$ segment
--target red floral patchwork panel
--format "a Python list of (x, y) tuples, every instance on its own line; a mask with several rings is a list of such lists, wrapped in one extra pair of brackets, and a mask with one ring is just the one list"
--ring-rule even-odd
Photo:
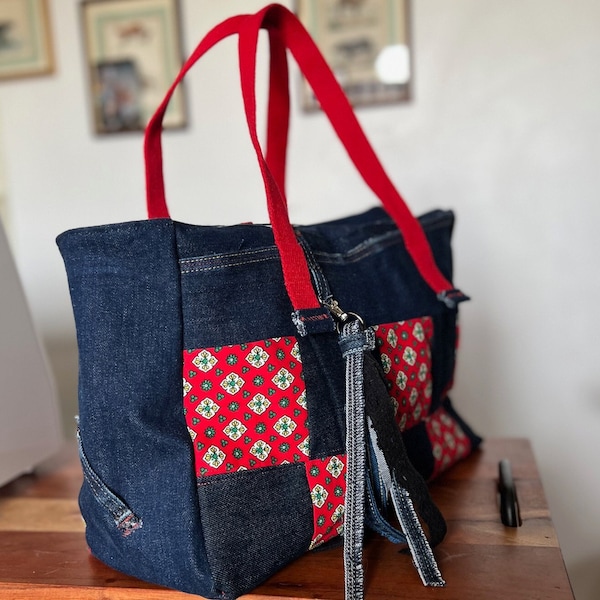
[(434, 468), (430, 478), (431, 480), (461, 459), (469, 455), (471, 451), (471, 442), (455, 419), (441, 406), (433, 415), (426, 420), (425, 427), (432, 446), (434, 461)]
[(345, 489), (345, 456), (335, 456), (320, 460), (309, 460), (309, 433), (306, 422), (308, 415), (306, 404), (301, 358), (297, 342), (294, 337), (282, 337), (243, 344), (184, 351), (184, 409), (189, 432), (194, 445), (196, 474), (201, 477), (249, 469), (300, 462), (305, 464), (313, 508), (314, 532), (311, 548), (337, 536), (342, 526)]
[(396, 409), (396, 420), (401, 430), (409, 429), (425, 418), (429, 412), (432, 394), (431, 357), (431, 342), (433, 335), (433, 320), (429, 317), (415, 319), (375, 326), (377, 342), (391, 397)]
[[(343, 527), (344, 500), (346, 487), (345, 454), (312, 461), (309, 457), (310, 438), (307, 423), (308, 416), (301, 355), (295, 337), (282, 337), (235, 345), (186, 350), (183, 357), (183, 399), (186, 422), (194, 446), (196, 475), (202, 477), (250, 469), (301, 462), (305, 465), (313, 509), (314, 530), (311, 549), (340, 534)], [(396, 420), (401, 429), (409, 428), (423, 420), (432, 443), (435, 461), (434, 477), (469, 452), (469, 442), (463, 431), (445, 411), (441, 410), (428, 418), (432, 393), (430, 344), (433, 336), (433, 323), (430, 317), (375, 326), (382, 362), (392, 401), (396, 407)]]

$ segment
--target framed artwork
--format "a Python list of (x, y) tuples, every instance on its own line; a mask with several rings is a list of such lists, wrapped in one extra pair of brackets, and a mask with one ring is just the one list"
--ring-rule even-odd
[(0, 79), (8, 79), (41, 75), (53, 72), (54, 68), (54, 63), (48, 12), (47, 0), (0, 0)]
[[(143, 130), (179, 71), (182, 62), (179, 0), (84, 0), (82, 4), (82, 15), (86, 57), (90, 81), (93, 122), (96, 133), (102, 134)], [(181, 87), (175, 93), (170, 103), (163, 122), (164, 128), (180, 128), (186, 125), (187, 118), (185, 101)]]
[[(317, 44), (353, 106), (372, 105), (409, 100), (412, 74), (409, 22), (409, 0), (296, 0), (296, 13)], [(305, 110), (318, 109), (318, 104), (307, 82), (303, 79), (302, 90), (302, 105)]]

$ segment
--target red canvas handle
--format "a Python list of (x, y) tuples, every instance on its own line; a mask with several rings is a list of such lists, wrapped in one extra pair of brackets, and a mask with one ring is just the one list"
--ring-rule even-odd
[[(293, 14), (280, 5), (270, 5), (255, 15), (242, 15), (230, 18), (212, 29), (200, 43), (186, 62), (147, 127), (145, 141), (147, 198), (148, 217), (153, 218), (169, 218), (163, 179), (161, 135), (163, 118), (174, 90), (197, 60), (218, 42), (230, 35), (240, 32), (240, 70), (244, 104), (251, 138), (255, 149), (266, 190), (268, 211), (276, 244), (280, 254), (285, 285), (292, 304), (296, 310), (319, 307), (306, 260), (289, 219), (283, 187), (285, 180), (285, 163), (289, 117), (288, 69), (285, 48), (290, 49), (360, 173), (382, 202), (401, 230), (408, 250), (421, 274), (433, 290), (439, 293), (453, 289), (436, 267), (430, 248), (418, 222), (412, 215), (388, 178), (365, 137), (344, 94), (311, 38)], [(270, 91), (269, 100), (267, 154), (265, 158), (258, 139), (256, 121), (255, 76), (258, 35), (260, 28), (268, 29), (271, 47)]]
[[(311, 37), (293, 13), (281, 5), (274, 4), (266, 7), (245, 21), (240, 32), (240, 64), (243, 94), (251, 136), (258, 141), (254, 128), (256, 123), (255, 79), (258, 33), (261, 28), (280, 32), (282, 41), (291, 52), (350, 157), (364, 180), (380, 200), (402, 233), (406, 247), (421, 275), (431, 288), (438, 294), (453, 291), (453, 286), (438, 269), (426, 237), (418, 221), (413, 215), (389, 178), (367, 139), (356, 117), (350, 104), (332, 72)], [(282, 186), (284, 181), (284, 173), (279, 172), (276, 181)], [(279, 76), (271, 70), (271, 83)], [(262, 154), (256, 144), (257, 154)]]

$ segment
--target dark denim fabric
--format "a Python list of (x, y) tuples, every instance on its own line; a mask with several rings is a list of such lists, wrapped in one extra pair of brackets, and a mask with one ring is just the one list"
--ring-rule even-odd
[(168, 221), (145, 221), (72, 231), (59, 237), (58, 243), (66, 264), (77, 328), (80, 363), (79, 371), (80, 425), (82, 445), (90, 465), (99, 479), (143, 521), (142, 527), (126, 535), (115, 525), (114, 518), (97, 499), (87, 479), (80, 495), (81, 510), (87, 525), (87, 539), (92, 552), (105, 563), (127, 573), (172, 587), (209, 596), (215, 593), (207, 560), (199, 515), (192, 452), (182, 410), (182, 326), (180, 285), (173, 223)]
[(312, 505), (308, 500), (310, 493), (303, 464), (295, 463), (203, 478), (199, 480), (198, 487), (203, 527), (209, 559), (217, 587), (234, 598), (252, 589), (287, 564), (307, 551), (312, 535)]
[[(109, 565), (140, 578), (209, 597), (233, 597), (247, 591), (309, 545), (313, 514), (305, 475), (300, 468), (262, 470), (197, 486), (193, 461), (193, 450), (182, 410), (182, 350), (241, 343), (283, 336), (298, 336), (303, 361), (313, 457), (334, 454), (344, 449), (345, 433), (343, 360), (334, 334), (330, 330), (301, 337), (292, 318), (292, 308), (283, 284), (279, 258), (269, 226), (201, 227), (160, 219), (74, 230), (59, 236), (58, 243), (66, 265), (77, 328), (80, 357), (80, 437), (90, 471), (79, 498), (91, 551)], [(433, 409), (441, 403), (453, 373), (456, 311), (448, 308), (422, 280), (404, 248), (401, 235), (384, 211), (378, 208), (358, 216), (318, 225), (297, 228), (326, 284), (342, 309), (360, 314), (367, 326), (432, 315), (436, 327), (432, 351), (434, 383)], [(450, 245), (453, 217), (451, 212), (436, 211), (421, 218), (440, 268), (449, 279), (452, 271)], [(259, 521), (239, 506), (244, 497), (262, 497), (266, 486), (279, 490)], [(268, 568), (249, 574), (258, 567), (225, 542), (228, 536), (241, 536), (247, 546), (252, 540), (252, 556), (269, 556)], [(281, 538), (267, 536), (261, 521), (273, 524), (281, 517), (296, 538), (283, 553)], [(98, 499), (99, 481), (107, 488), (99, 496), (118, 499), (126, 509), (118, 515)], [(129, 530), (119, 526), (119, 518), (128, 519), (131, 512), (137, 520)], [(284, 483), (291, 485), (291, 496), (284, 493)]]

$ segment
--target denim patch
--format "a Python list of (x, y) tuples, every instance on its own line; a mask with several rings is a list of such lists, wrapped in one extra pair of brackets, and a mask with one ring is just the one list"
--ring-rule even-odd
[(257, 469), (199, 479), (198, 490), (203, 529), (206, 538), (209, 560), (217, 588), (228, 598), (232, 599), (254, 588), (282, 567), (303, 554), (310, 545), (313, 532), (313, 513), (305, 470), (303, 464), (291, 464), (273, 468)]

